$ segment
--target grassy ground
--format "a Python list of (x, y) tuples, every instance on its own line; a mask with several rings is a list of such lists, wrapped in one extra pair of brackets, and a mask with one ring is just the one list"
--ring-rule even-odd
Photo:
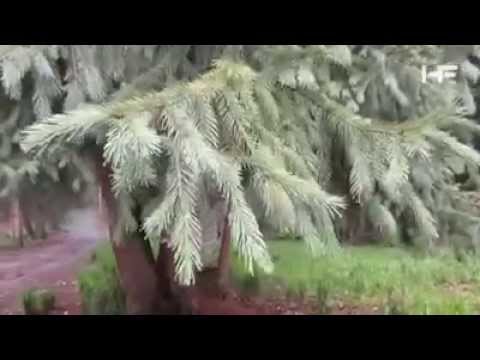
[(82, 302), (83, 313), (89, 315), (101, 315), (99, 314), (114, 315), (125, 313), (125, 299), (119, 283), (115, 259), (110, 244), (106, 243), (98, 247), (94, 254), (93, 262), (88, 266), (79, 274), (78, 279)]
[(341, 312), (342, 308), (355, 307), (367, 313), (402, 314), (480, 314), (480, 259), (466, 256), (460, 262), (455, 256), (446, 254), (433, 256), (417, 255), (402, 249), (374, 247), (348, 248), (335, 257), (328, 257), (312, 260), (302, 243), (290, 241), (279, 241), (270, 243), (271, 254), (274, 258), (276, 267), (274, 274), (268, 276), (261, 274), (255, 279), (251, 278), (236, 264), (236, 279), (247, 289), (256, 289), (264, 295), (272, 294), (276, 291), (283, 291), (296, 296), (305, 297), (313, 297), (319, 305), (320, 312), (333, 313)]
[[(269, 243), (271, 253), (275, 263), (275, 272), (271, 275), (259, 274), (256, 278), (249, 277), (237, 261), (235, 265), (234, 278), (244, 291), (267, 297), (286, 297), (310, 299), (317, 304), (319, 313), (392, 314), (439, 314), (443, 315), (464, 314), (480, 314), (480, 258), (464, 256), (461, 261), (455, 256), (447, 254), (432, 256), (425, 256), (402, 249), (375, 247), (360, 247), (344, 249), (338, 256), (312, 259), (302, 242), (278, 241)], [(79, 274), (79, 280), (85, 314), (118, 314), (124, 312), (124, 300), (118, 284), (115, 267), (115, 262), (109, 245), (103, 245), (97, 250), (95, 262)]]

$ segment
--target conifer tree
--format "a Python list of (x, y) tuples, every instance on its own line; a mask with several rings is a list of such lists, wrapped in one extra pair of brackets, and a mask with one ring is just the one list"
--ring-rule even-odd
[[(0, 72), (1, 76), (0, 97), (0, 179), (0, 198), (9, 210), (13, 229), (20, 242), (25, 231), (33, 238), (46, 236), (48, 222), (57, 228), (66, 209), (78, 203), (79, 194), (90, 195), (92, 176), (79, 158), (71, 154), (40, 162), (26, 158), (18, 146), (18, 134), (25, 127), (52, 114), (71, 110), (83, 103), (99, 103), (109, 100), (114, 93), (116, 98), (121, 99), (147, 89), (159, 89), (177, 77), (190, 78), (203, 67), (208, 66), (209, 60), (220, 48), (214, 45), (194, 48), (190, 46), (108, 46), (86, 45), (1, 45), (0, 50)], [(135, 85), (120, 89), (126, 82)], [(195, 66), (189, 62), (189, 58), (195, 60)]]
[[(464, 244), (476, 248), (479, 220), (457, 182), (459, 174), (468, 173), (470, 180), (478, 177), (479, 155), (471, 144), (480, 127), (468, 118), (476, 112), (470, 86), (478, 81), (478, 70), (467, 57), (474, 49), (446, 49), (439, 46), (348, 46), (344, 45), (276, 46), (174, 46), (156, 45), (118, 48), (103, 46), (90, 47), (98, 56), (91, 63), (103, 80), (106, 98), (89, 99), (102, 105), (82, 105), (34, 124), (24, 134), (23, 149), (41, 161), (54, 159), (73, 150), (93, 160), (107, 206), (115, 252), (131, 312), (153, 311), (154, 301), (165, 301), (186, 291), (188, 299), (197, 274), (210, 263), (210, 242), (220, 252), (218, 282), (224, 286), (228, 273), (229, 245), (243, 258), (248, 269), (273, 270), (261, 229), (266, 225), (278, 233), (289, 232), (302, 237), (315, 256), (338, 248), (338, 237), (345, 239), (348, 233), (372, 230), (382, 239), (393, 242), (405, 241), (430, 249), (443, 243)], [(420, 65), (454, 61), (462, 66), (457, 80), (440, 84), (422, 83)], [(132, 56), (112, 56), (121, 49)], [(337, 227), (343, 213), (344, 232)], [(69, 84), (70, 92), (82, 86)]]
[(21, 150), (18, 143), (20, 132), (27, 126), (52, 114), (61, 110), (58, 103), (62, 95), (61, 84), (55, 65), (59, 55), (54, 51), (57, 47), (35, 46), (1, 45), (0, 52), (1, 85), (0, 90), (0, 139), (2, 149), (0, 155), (0, 176), (2, 180), (0, 194), (1, 200), (9, 210), (15, 236), (22, 246), (25, 231), (31, 238), (45, 237), (49, 228), (58, 228), (64, 212), (86, 187), (85, 172), (73, 165), (80, 163), (73, 154), (62, 156), (53, 162), (40, 162), (29, 159)]

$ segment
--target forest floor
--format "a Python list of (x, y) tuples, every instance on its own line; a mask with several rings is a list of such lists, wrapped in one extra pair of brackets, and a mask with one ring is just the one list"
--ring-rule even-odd
[[(0, 238), (0, 315), (19, 315), (24, 314), (22, 299), (22, 295), (27, 291), (34, 288), (51, 290), (54, 294), (56, 299), (55, 309), (50, 314), (55, 315), (78, 315), (82, 314), (82, 308), (78, 277), (91, 261), (94, 250), (99, 248), (109, 248), (108, 244), (101, 245), (102, 240), (106, 238), (106, 228), (99, 220), (95, 210), (77, 210), (70, 213), (61, 231), (53, 233), (45, 240), (29, 241), (24, 249), (15, 248), (8, 238)], [(212, 298), (207, 295), (199, 299), (199, 315), (205, 314), (220, 315), (226, 314), (241, 315), (305, 314), (311, 312), (307, 304), (300, 302), (285, 302), (280, 299), (270, 300), (247, 296), (234, 296), (225, 300)], [(0, 223), (0, 233), (8, 233), (8, 227)]]
[[(408, 314), (480, 314), (480, 258), (471, 256), (459, 257), (447, 252), (429, 256), (422, 255), (405, 249), (376, 247), (359, 247), (343, 249), (339, 254), (314, 260), (301, 242), (280, 240), (268, 243), (276, 269), (272, 275), (258, 274), (255, 278), (247, 275), (238, 262), (234, 262), (234, 281), (239, 294), (225, 300), (203, 294), (198, 300), (199, 315), (296, 315), (319, 314), (347, 315)], [(65, 315), (75, 315), (83, 313), (79, 288), (79, 275), (85, 274), (89, 279), (87, 267), (96, 275), (89, 278), (98, 283), (98, 268), (91, 262), (93, 250), (103, 249), (110, 267), (115, 264), (108, 242), (98, 247), (106, 237), (105, 227), (99, 221), (95, 210), (81, 210), (71, 214), (62, 232), (53, 233), (47, 240), (33, 242), (23, 249), (0, 249), (0, 315), (23, 313), (21, 299), (24, 292), (32, 288), (52, 289), (58, 302), (52, 314)]]
[(260, 274), (254, 278), (248, 276), (237, 263), (236, 268), (236, 280), (244, 292), (251, 292), (260, 297), (271, 297), (286, 303), (293, 299), (298, 303), (299, 299), (304, 301), (315, 314), (349, 315), (398, 314), (429, 315), (461, 315), (480, 314), (480, 257), (471, 255), (455, 256), (451, 251), (439, 251), (435, 254), (427, 255), (407, 249), (376, 246), (352, 247), (345, 248), (335, 255), (313, 259), (302, 242), (281, 240), (269, 243), (270, 252), (275, 262), (275, 272), (271, 275)]
[(0, 315), (23, 314), (22, 301), (22, 296), (24, 292), (32, 288), (50, 289), (54, 292), (57, 300), (56, 308), (53, 314), (80, 314), (80, 300), (77, 283), (77, 273), (87, 262), (89, 255), (99, 242), (106, 238), (106, 229), (99, 221), (95, 210), (76, 210), (70, 213), (62, 230), (51, 234), (48, 239), (33, 241), (22, 249), (9, 248), (0, 250)]
[[(246, 273), (239, 261), (234, 260), (233, 279), (237, 294), (227, 299), (220, 299), (201, 291), (197, 296), (197, 314), (202, 315), (398, 315), (403, 314), (434, 315), (480, 314), (480, 258), (470, 255), (456, 256), (450, 251), (439, 251), (435, 254), (427, 255), (407, 249), (372, 246), (343, 248), (338, 254), (313, 259), (302, 242), (281, 240), (269, 242), (269, 249), (275, 264), (274, 274), (268, 275), (257, 272), (255, 278)], [(103, 296), (114, 293), (110, 274), (116, 263), (109, 244), (97, 248), (96, 261), (83, 271), (85, 284), (90, 286), (89, 296), (93, 304), (105, 303)], [(92, 309), (92, 313), (111, 313), (111, 310)], [(116, 309), (120, 314), (122, 309)]]

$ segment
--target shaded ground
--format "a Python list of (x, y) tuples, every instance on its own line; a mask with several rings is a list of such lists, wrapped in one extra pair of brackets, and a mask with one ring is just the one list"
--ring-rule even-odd
[(22, 293), (32, 287), (48, 288), (54, 291), (57, 297), (57, 307), (56, 314), (80, 314), (79, 298), (76, 283), (76, 274), (79, 268), (83, 266), (94, 247), (102, 240), (106, 238), (104, 227), (99, 221), (95, 210), (76, 210), (69, 215), (69, 219), (61, 232), (52, 233), (46, 241), (39, 241), (35, 244), (24, 249), (0, 250), (0, 314), (22, 314), (21, 297)]

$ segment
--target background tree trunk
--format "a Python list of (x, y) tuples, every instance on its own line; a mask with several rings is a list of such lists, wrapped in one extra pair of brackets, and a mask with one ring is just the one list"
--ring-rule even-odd
[(220, 251), (218, 263), (218, 285), (219, 295), (225, 297), (230, 295), (231, 287), (230, 279), (231, 263), (231, 236), (230, 227), (228, 219), (228, 216), (226, 216), (224, 222), (224, 226), (222, 234), (221, 246)]
[(17, 241), (19, 248), (23, 248), (24, 246), (23, 227), (23, 223), (21, 214), (20, 201), (18, 197), (16, 197), (12, 200), (11, 211), (11, 216), (10, 221), (12, 228), (12, 235), (13, 239)]
[(32, 220), (30, 209), (29, 209), (27, 204), (21, 199), (20, 202), (20, 210), (22, 215), (24, 228), (27, 234), (30, 238), (31, 240), (35, 239), (36, 236)]

